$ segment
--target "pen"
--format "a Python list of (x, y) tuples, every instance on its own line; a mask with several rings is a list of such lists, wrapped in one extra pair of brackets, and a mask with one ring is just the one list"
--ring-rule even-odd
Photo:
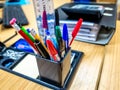
[(44, 9), (42, 19), (42, 25), (44, 34), (43, 38), (44, 36), (44, 40), (46, 35), (45, 33), (47, 29), (48, 31), (48, 26), (47, 19), (47, 15), (45, 10), (45, 6)]
[(65, 44), (62, 38), (61, 32), (59, 28), (60, 27), (56, 27), (55, 29), (55, 33), (58, 44), (59, 47), (60, 57), (64, 57), (65, 53)]
[(55, 34), (58, 44), (59, 42), (59, 38), (61, 38), (62, 37), (59, 25), (59, 17), (58, 10), (55, 10)]
[(47, 29), (46, 31), (46, 40), (51, 40), (54, 46), (58, 51), (59, 49), (58, 48), (58, 44), (56, 40), (57, 39), (50, 36), (50, 33)]
[(61, 32), (59, 24), (59, 17), (58, 10), (55, 10), (55, 34), (59, 47), (60, 57), (64, 57), (65, 53), (65, 44), (62, 38)]
[(31, 28), (26, 30), (29, 32), (30, 32), (33, 37), (37, 40), (39, 40), (39, 41), (48, 53), (49, 53), (48, 50), (44, 44), (42, 40), (38, 35), (34, 29)]
[(35, 41), (34, 37), (31, 36), (28, 32), (23, 26), (19, 24), (19, 26), (24, 33), (30, 38), (30, 41), (31, 39), (33, 43)]
[(16, 19), (14, 18), (10, 21), (10, 25), (17, 30), (17, 32), (30, 44), (36, 51), (36, 46), (35, 48), (34, 44), (30, 39), (20, 28), (16, 23)]
[(46, 40), (46, 43), (51, 56), (52, 57), (54, 61), (60, 61), (60, 57), (59, 57), (58, 53), (53, 44), (50, 40)]
[(72, 40), (70, 42), (69, 47), (71, 45), (79, 30), (82, 24), (83, 20), (84, 19), (80, 18), (74, 28), (72, 32)]
[(36, 39), (43, 43), (42, 39), (40, 37), (33, 28), (28, 28), (27, 31)]
[(69, 43), (69, 40), (68, 29), (66, 24), (64, 24), (63, 27), (63, 39), (65, 43), (65, 46), (66, 52), (67, 50), (69, 46), (68, 47)]
[(45, 58), (50, 59), (49, 53), (47, 52), (41, 42), (38, 42), (40, 41), (36, 39), (34, 43), (40, 55), (44, 57)]

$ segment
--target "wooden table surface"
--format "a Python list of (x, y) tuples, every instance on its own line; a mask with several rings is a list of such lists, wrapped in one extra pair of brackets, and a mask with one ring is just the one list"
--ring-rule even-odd
[[(79, 65), (73, 78), (72, 77), (72, 81), (70, 84), (68, 88), (70, 90), (94, 90), (98, 89), (103, 90), (118, 90), (120, 85), (120, 72), (119, 74), (120, 68), (119, 70), (120, 58), (119, 51), (120, 45), (119, 47), (120, 41), (120, 30), (119, 32), (120, 27), (120, 23), (118, 20), (117, 25), (117, 27), (116, 32), (111, 41), (108, 45), (104, 46), (86, 43), (82, 42), (74, 41), (71, 47), (72, 47), (72, 49), (84, 52), (84, 55), (80, 64)], [(0, 90), (41, 90), (48, 90), (50, 89), (35, 83), (21, 77), (14, 75), (3, 70), (0, 70)], [(37, 30), (36, 22), (35, 20), (34, 9), (31, 2), (31, 4), (27, 5), (24, 5), (23, 8), (27, 17), (28, 17), (30, 24), (25, 27), (31, 27)], [(7, 38), (5, 37), (10, 35), (8, 34), (14, 33), (14, 29), (4, 29), (1, 24), (0, 27), (0, 40), (3, 41)], [(67, 1), (61, 0), (54, 0), (55, 3), (54, 6), (57, 7), (62, 4), (71, 1), (69, 0), (65, 0)], [(18, 34), (17, 36), (9, 41), (10, 42), (5, 43), (7, 47), (8, 46), (10, 45), (19, 39), (20, 37)]]
[(105, 54), (103, 68), (101, 73), (101, 77), (99, 85), (99, 90), (120, 90), (120, 21), (117, 21), (116, 31), (115, 34), (109, 44), (105, 46)]

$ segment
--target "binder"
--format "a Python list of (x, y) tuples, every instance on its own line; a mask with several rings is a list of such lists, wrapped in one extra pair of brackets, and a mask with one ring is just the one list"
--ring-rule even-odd
[(64, 8), (69, 7), (75, 5), (83, 4), (84, 5), (99, 5), (104, 7), (105, 9), (103, 14), (101, 18), (92, 18), (92, 20), (88, 19), (88, 21), (85, 17), (85, 20), (83, 17), (83, 21), (87, 22), (91, 22), (99, 25), (100, 27), (100, 31), (98, 33), (97, 39), (95, 40), (90, 40), (80, 39), (76, 37), (75, 40), (76, 40), (89, 43), (95, 44), (104, 45), (108, 44), (115, 32), (116, 26), (116, 6), (117, 8), (116, 4), (110, 4), (104, 3), (106, 4), (102, 3), (95, 3), (91, 2), (93, 3), (67, 3), (57, 8), (59, 13), (60, 22), (64, 22), (65, 21), (67, 25), (67, 21), (68, 23), (78, 21), (76, 20), (78, 19), (74, 18), (73, 17), (77, 17), (82, 18), (80, 17), (75, 14), (69, 13), (70, 14), (71, 14), (74, 16), (72, 17), (69, 17), (68, 12), (67, 14), (63, 9)]

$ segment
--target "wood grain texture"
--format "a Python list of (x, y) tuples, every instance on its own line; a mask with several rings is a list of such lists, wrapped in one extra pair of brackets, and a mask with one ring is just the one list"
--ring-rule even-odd
[(47, 88), (42, 86), (39, 84), (37, 84), (33, 82), (20, 77), (7, 72), (6, 71), (0, 70), (0, 90), (51, 90)]
[(70, 90), (79, 90), (77, 89), (82, 90), (96, 90), (97, 88), (100, 77), (99, 78), (101, 71), (104, 58), (104, 54), (105, 50), (104, 46), (95, 45), (91, 44), (85, 43), (74, 41), (73, 46), (72, 44), (72, 49), (79, 50), (79, 51), (83, 51), (85, 55), (84, 56), (78, 68), (75, 76), (74, 77), (74, 81), (73, 79), (72, 83), (70, 87)]
[(96, 2), (100, 2), (109, 3), (116, 3), (117, 0), (96, 0)]
[(106, 45), (105, 50), (105, 56), (102, 72), (99, 86), (99, 90), (120, 90), (120, 21), (117, 21), (117, 25), (116, 32), (111, 41), (109, 45)]

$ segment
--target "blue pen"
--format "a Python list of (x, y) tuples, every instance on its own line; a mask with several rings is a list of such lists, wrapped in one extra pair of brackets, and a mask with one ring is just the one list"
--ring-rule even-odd
[(66, 24), (64, 24), (63, 27), (63, 39), (65, 43), (65, 46), (66, 52), (69, 46), (69, 40), (68, 29)]
[(46, 32), (46, 39), (44, 40), (49, 40), (47, 39), (51, 40), (54, 45), (54, 46), (58, 51), (58, 44), (55, 38), (52, 38), (50, 35), (50, 33), (47, 29)]

